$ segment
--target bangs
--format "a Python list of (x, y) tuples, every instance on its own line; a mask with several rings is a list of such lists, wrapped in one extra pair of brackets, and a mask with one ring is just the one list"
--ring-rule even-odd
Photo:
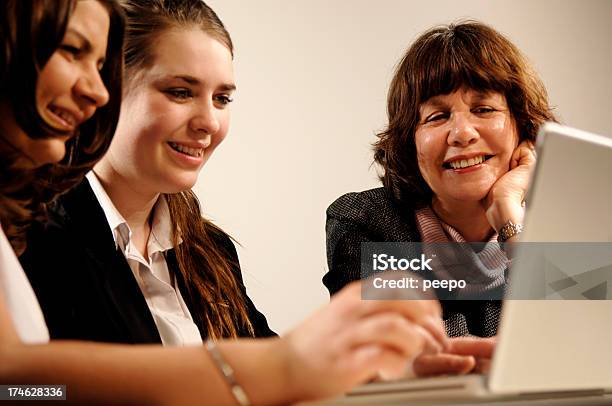
[(482, 92), (496, 92), (506, 95), (511, 91), (515, 69), (508, 60), (508, 55), (513, 54), (512, 45), (504, 41), (498, 41), (492, 36), (485, 38), (474, 38), (469, 31), (447, 30), (430, 37), (419, 50), (412, 69), (415, 75), (415, 87), (414, 91), (418, 106), (432, 97), (442, 94), (449, 94), (463, 87)]

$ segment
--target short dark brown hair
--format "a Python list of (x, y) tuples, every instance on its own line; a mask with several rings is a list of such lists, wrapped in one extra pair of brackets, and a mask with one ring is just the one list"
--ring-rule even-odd
[(374, 159), (384, 170), (381, 180), (392, 198), (401, 205), (416, 208), (431, 204), (432, 192), (420, 173), (416, 154), (415, 133), (420, 117), (420, 106), (430, 98), (442, 94), (448, 94), (462, 87), (485, 92), (494, 91), (504, 95), (521, 140), (534, 140), (540, 125), (544, 122), (555, 119), (550, 107), (546, 90), (540, 78), (517, 47), (504, 36), (493, 28), (477, 21), (469, 20), (432, 28), (419, 36), (406, 52), (396, 70), (389, 89), (387, 110), (388, 124), (374, 145)]
[[(5, 139), (10, 139), (10, 134), (1, 134), (3, 141), (0, 147), (0, 222), (17, 253), (24, 249), (24, 236), (25, 230), (35, 215), (43, 213), (45, 204), (80, 181), (108, 149), (118, 121), (121, 100), (123, 65), (123, 37), (125, 24), (123, 12), (116, 0), (97, 0), (109, 11), (110, 23), (105, 64), (99, 73), (109, 94), (109, 102), (96, 110), (94, 116), (78, 128), (75, 136), (68, 141), (66, 147), (68, 152), (62, 162), (46, 165), (32, 170), (16, 168), (14, 164), (21, 156), (21, 152), (14, 149)], [(50, 127), (40, 116), (37, 108), (36, 91), (39, 74), (62, 41), (71, 15), (76, 5), (76, 0), (5, 0), (0, 11), (0, 101), (10, 106), (17, 123), (30, 138), (44, 138), (65, 135)]]

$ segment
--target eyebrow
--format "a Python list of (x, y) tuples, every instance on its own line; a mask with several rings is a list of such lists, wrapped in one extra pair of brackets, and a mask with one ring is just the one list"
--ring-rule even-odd
[(91, 43), (86, 36), (77, 30), (73, 28), (67, 28), (66, 33), (71, 33), (79, 37), (84, 43), (83, 47), (84, 47), (86, 51), (91, 51), (92, 47)]
[[(191, 85), (200, 85), (201, 81), (197, 78), (189, 75), (173, 75), (172, 78), (175, 79), (182, 80)], [(232, 91), (236, 90), (236, 85), (232, 83), (227, 83), (220, 85), (219, 88), (224, 91)]]
[(421, 108), (426, 107), (436, 108), (443, 107), (445, 104), (440, 98), (439, 96), (435, 96), (422, 103), (421, 104)]

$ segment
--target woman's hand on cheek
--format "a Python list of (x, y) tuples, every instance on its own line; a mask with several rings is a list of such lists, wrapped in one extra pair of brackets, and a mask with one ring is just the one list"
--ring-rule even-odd
[(525, 140), (520, 143), (511, 156), (510, 165), (510, 170), (498, 179), (491, 188), (483, 204), (485, 205), (487, 218), (492, 227), (497, 231), (509, 220), (518, 224), (522, 224), (524, 211), (522, 205), (529, 185), (529, 181), (536, 164), (536, 152), (533, 144), (530, 140)]
[(284, 337), (287, 351), (287, 370), (288, 384), (300, 399), (315, 399), (342, 393), (357, 385), (381, 375), (386, 378), (397, 378), (403, 375), (409, 362), (423, 352), (437, 353), (447, 347), (447, 339), (442, 323), (439, 302), (431, 300), (364, 300), (361, 296), (361, 285), (354, 282), (332, 298), (331, 303), (314, 314)]

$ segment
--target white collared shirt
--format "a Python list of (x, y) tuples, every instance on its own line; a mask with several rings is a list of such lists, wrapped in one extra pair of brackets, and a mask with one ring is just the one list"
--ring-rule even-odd
[(166, 201), (161, 195), (153, 209), (153, 218), (150, 236), (147, 242), (148, 259), (145, 259), (132, 242), (132, 233), (126, 221), (116, 208), (93, 171), (90, 171), (86, 176), (100, 205), (104, 212), (115, 241), (116, 247), (122, 251), (131, 269), (144, 297), (156, 324), (163, 344), (169, 346), (178, 346), (198, 344), (202, 344), (202, 338), (183, 299), (180, 291), (169, 271), (165, 257), (166, 251), (173, 248), (172, 239), (172, 226), (168, 206)]

